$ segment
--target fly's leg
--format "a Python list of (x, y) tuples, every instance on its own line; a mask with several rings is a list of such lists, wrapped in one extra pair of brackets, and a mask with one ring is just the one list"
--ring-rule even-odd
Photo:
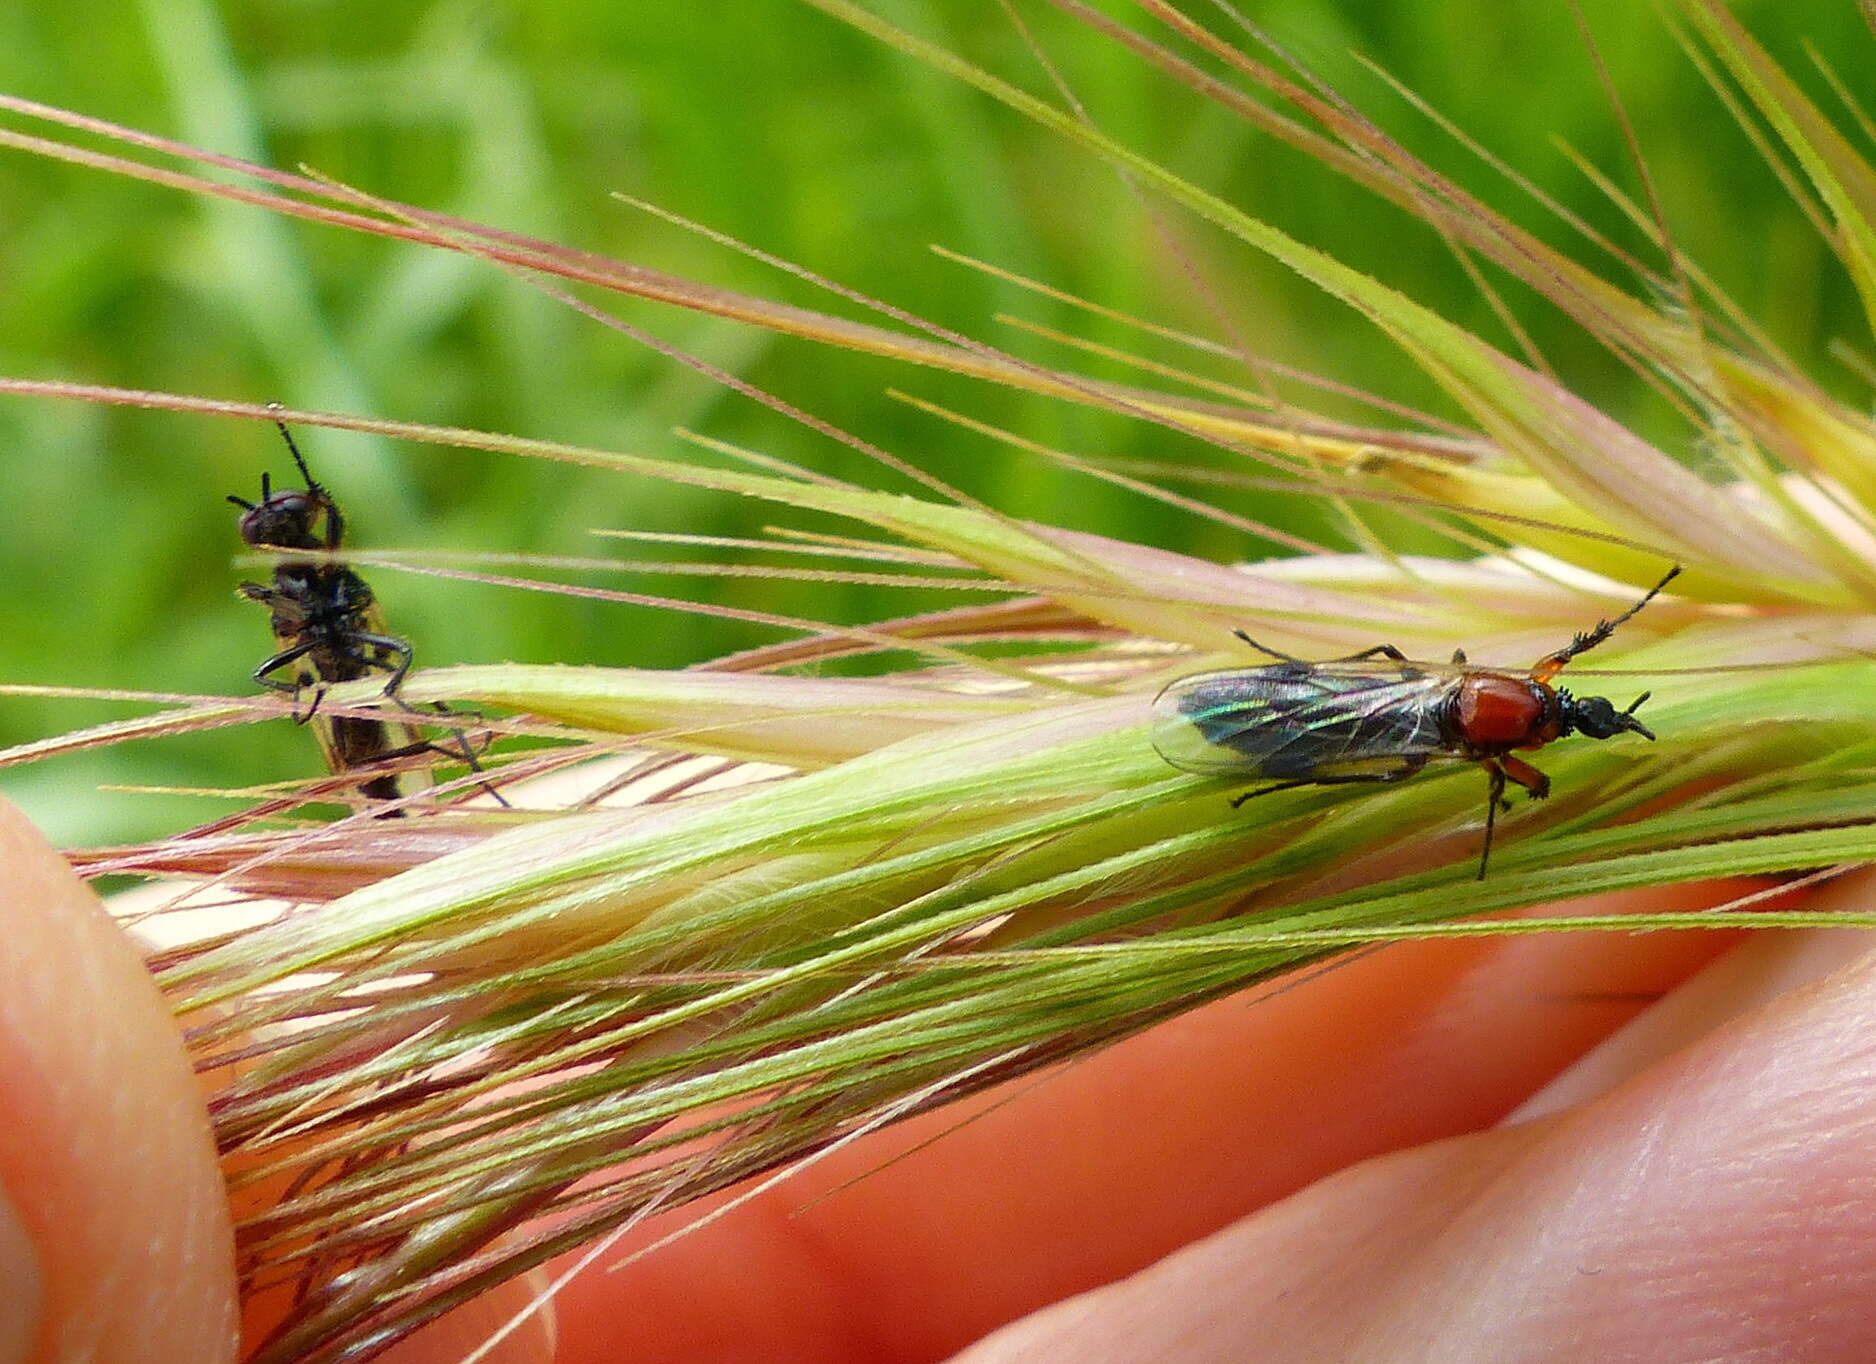
[[(1412, 666), (1409, 659), (1398, 647), (1388, 644), (1381, 644), (1341, 658), (1322, 661), (1326, 663), (1345, 663), (1362, 661), (1376, 657), (1384, 657), (1403, 666), (1402, 673), (1405, 678), (1412, 679), (1424, 675)], [(1233, 630), (1234, 635), (1249, 646), (1273, 658), (1307, 669), (1313, 669), (1322, 665), (1272, 649), (1258, 642), (1242, 630)]]
[(1258, 651), (1277, 660), (1306, 667), (1313, 666), (1308, 661), (1286, 654), (1263, 645), (1251, 637), (1244, 630), (1236, 629), (1232, 633), (1243, 642)]
[(1403, 652), (1391, 644), (1381, 644), (1345, 657), (1328, 661), (1334, 663), (1345, 663), (1361, 661), (1376, 657), (1383, 657), (1401, 665), (1401, 674), (1403, 679), (1412, 680), (1425, 676), (1421, 670), (1412, 666), (1411, 662)]
[(295, 695), (302, 689), (303, 683), (296, 681), (290, 682), (268, 676), (272, 673), (304, 657), (313, 650), (314, 646), (308, 642), (279, 652), (265, 660), (252, 671), (251, 677), (256, 683), (269, 689)]
[(1485, 841), (1477, 879), (1484, 879), (1492, 842), (1496, 813), (1501, 809), (1509, 813), (1512, 804), (1503, 795), (1508, 780), (1523, 788), (1533, 800), (1546, 799), (1551, 789), (1548, 776), (1516, 756), (1507, 754), (1484, 762), (1490, 780)]
[[(412, 664), (414, 655), (409, 643), (396, 637), (360, 632), (351, 636), (352, 643), (370, 647), (377, 656), (375, 661), (378, 666), (386, 669), (390, 675), (382, 690), (382, 695), (396, 699), (396, 694)], [(387, 664), (387, 659), (395, 660)]]
[(1233, 809), (1237, 809), (1250, 800), (1257, 797), (1316, 784), (1307, 780), (1294, 780), (1246, 792), (1231, 799), (1229, 803)]
[[(1495, 830), (1495, 817), (1502, 801), (1507, 778), (1506, 770), (1498, 760), (1488, 759), (1482, 765), (1487, 769), (1489, 782), (1486, 826), (1478, 873), (1476, 879), (1481, 881), (1485, 878)], [(1510, 762), (1519, 762), (1515, 758)]]
[(1498, 760), (1507, 778), (1526, 790), (1532, 800), (1546, 799), (1550, 791), (1550, 782), (1548, 776), (1515, 756), (1506, 755)]
[(1247, 801), (1258, 796), (1302, 787), (1353, 784), (1389, 784), (1405, 780), (1421, 771), (1428, 760), (1425, 756), (1404, 759), (1401, 767), (1384, 772), (1372, 773), (1331, 775), (1287, 781), (1245, 793), (1232, 799), (1230, 803), (1234, 809), (1240, 807)]
[[(1342, 663), (1360, 661), (1379, 656), (1401, 663), (1409, 662), (1407, 656), (1394, 645), (1383, 644), (1343, 657), (1323, 662)], [(1238, 639), (1260, 652), (1278, 660), (1310, 667), (1320, 666), (1319, 664), (1290, 655), (1261, 644), (1241, 629), (1232, 631)]]
[[(478, 760), (463, 731), (451, 729), (450, 733), (456, 743), (452, 747), (432, 741), (420, 741), (378, 755), (381, 761), (413, 756), (423, 753), (434, 753), (449, 761), (462, 761), (474, 774), (483, 775), (485, 770)], [(480, 782), (482, 790), (504, 808), (514, 808), (489, 781)], [(404, 709), (415, 715), (433, 719), (436, 714), (455, 714), (444, 709), (437, 712), (425, 712), (409, 706), (399, 698), (392, 698)]]
[[(448, 747), (429, 741), (411, 745), (404, 749), (384, 756), (404, 756), (423, 751), (435, 752), (452, 761), (460, 759), (471, 772), (481, 775), (485, 773), (464, 730), (450, 728), (450, 733), (454, 741), (454, 747)], [(437, 716), (453, 716), (458, 714), (440, 702), (434, 703), (435, 711), (423, 711), (405, 701), (401, 696), (388, 689), (386, 693), (391, 701), (409, 714), (427, 719)], [(485, 792), (504, 808), (512, 808), (510, 804), (491, 783), (485, 781), (480, 784)]]
[[(357, 643), (371, 648), (376, 654), (377, 666), (388, 667), (390, 675), (381, 693), (408, 713), (421, 716), (430, 714), (408, 704), (398, 692), (413, 662), (413, 650), (408, 642), (396, 637), (361, 632), (353, 637)], [(410, 751), (433, 751), (453, 760), (459, 756), (470, 771), (481, 775), (484, 771), (462, 730), (451, 729), (456, 745), (454, 749), (428, 742)], [(491, 784), (483, 782), (483, 789), (504, 808), (510, 805)], [(438, 702), (436, 714), (451, 714), (447, 708)]]
[[(317, 646), (308, 642), (279, 652), (265, 660), (251, 673), (252, 680), (263, 687), (291, 696), (297, 701), (312, 678), (308, 673), (301, 673), (292, 681), (276, 678), (268, 675), (304, 657)], [(312, 705), (303, 713), (296, 712), (293, 717), (296, 724), (304, 725), (312, 719), (325, 693), (325, 687), (315, 689)]]

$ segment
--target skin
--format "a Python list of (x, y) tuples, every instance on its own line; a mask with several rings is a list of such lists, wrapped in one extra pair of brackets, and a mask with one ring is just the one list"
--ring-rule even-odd
[[(1876, 1357), (1876, 966), (1856, 933), (1729, 935), (1689, 932), (1404, 945), (1205, 1008), (1075, 1064), (856, 1142), (651, 1255), (627, 1259), (676, 1222), (650, 1227), (574, 1278), (558, 1301), (559, 1346), (537, 1316), (487, 1357), (499, 1361), (916, 1361), (964, 1350), (964, 1361), (1593, 1359), (1860, 1360)], [(122, 935), (17, 814), (0, 806), (0, 975), (0, 1360), (230, 1360), (236, 1347), (227, 1219), (200, 1097), (173, 1025)], [(457, 1361), (535, 1290), (523, 1282), (491, 1295), (393, 1354), (399, 1364)], [(1712, 904), (1736, 888), (1693, 887), (1620, 900), (1628, 908)], [(1867, 910), (1876, 888), (1869, 878), (1843, 880), (1811, 903)]]

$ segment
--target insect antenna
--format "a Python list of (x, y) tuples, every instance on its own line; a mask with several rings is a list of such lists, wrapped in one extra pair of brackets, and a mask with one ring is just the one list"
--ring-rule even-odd
[[(325, 490), (312, 475), (301, 452), (284, 421), (280, 416), (275, 414), (274, 422), (298, 469), (305, 481), (308, 492), (322, 498), (326, 497)], [(284, 410), (278, 402), (270, 402), (267, 409), (271, 412), (277, 414)], [(265, 497), (266, 487), (266, 476), (263, 472), (263, 492)]]
[[(258, 504), (249, 501), (237, 495), (230, 494), (225, 497), (227, 501), (245, 510), (255, 510)], [(261, 476), (262, 503), (266, 502), (271, 496), (270, 480), (267, 472), (263, 470)]]
[(1636, 615), (1682, 572), (1682, 566), (1677, 564), (1634, 605), (1612, 619), (1600, 621), (1589, 631), (1576, 634), (1566, 648), (1543, 659), (1532, 670), (1539, 681), (1546, 681), (1566, 666), (1571, 660), (1595, 647), (1610, 637), (1618, 628)]
[[(324, 487), (314, 478), (302, 453), (284, 421), (278, 414), (285, 411), (278, 402), (270, 402), (267, 406), (270, 412), (275, 413), (274, 422), (304, 481), (309, 500), (324, 511), (326, 520), (326, 549), (335, 551), (340, 547), (345, 523), (334, 500)], [(262, 471), (263, 503), (268, 497), (268, 476)]]
[(1656, 735), (1640, 721), (1634, 718), (1634, 713), (1641, 704), (1649, 699), (1652, 693), (1644, 690), (1621, 714), (1628, 720), (1628, 728), (1652, 741), (1656, 739)]

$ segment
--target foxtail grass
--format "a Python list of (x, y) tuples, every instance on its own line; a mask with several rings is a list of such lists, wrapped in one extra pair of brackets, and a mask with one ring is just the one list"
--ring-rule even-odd
[[(488, 738), (481, 766), (410, 794), (401, 820), (347, 801), (347, 779), (264, 789), (242, 813), (146, 846), (74, 852), (86, 870), (182, 878), (150, 962), (215, 1090), (210, 1109), (236, 1192), (267, 1191), (238, 1230), (244, 1287), (280, 1304), (254, 1361), (360, 1359), (501, 1280), (866, 1131), (1129, 1034), (1200, 1003), (1363, 944), (1462, 933), (1802, 926), (1817, 914), (1745, 904), (1696, 915), (1476, 917), (1578, 895), (1732, 875), (1819, 879), (1876, 859), (1876, 422), (1803, 373), (1677, 247), (1653, 195), (1607, 190), (1653, 249), (1647, 262), (1589, 236), (1581, 259), (1548, 245), (1418, 157), (1230, 12), (1212, 29), (1164, 0), (1141, 0), (1139, 29), (1067, 0), (1054, 6), (1213, 104), (1417, 216), (1487, 287), (1509, 276), (1563, 311), (1682, 415), (1685, 445), (1664, 451), (1580, 395), (1535, 351), (1512, 354), (1113, 139), (1066, 87), (1035, 95), (844, 0), (807, 0), (1044, 128), (1167, 215), (1285, 264), (1387, 336), (1468, 418), (1443, 424), (1376, 397), (1366, 426), (1272, 395), (1274, 367), (1236, 343), (1142, 324), (1136, 383), (1099, 380), (952, 332), (788, 266), (876, 315), (871, 323), (763, 300), (6, 98), (0, 145), (484, 261), (916, 480), (918, 495), (882, 491), (692, 436), (711, 463), (313, 411), (286, 420), (580, 465), (756, 501), (824, 528), (718, 544), (717, 573), (768, 572), (958, 591), (956, 608), (851, 627), (736, 608), (707, 608), (789, 630), (791, 641), (679, 671), (497, 665), (417, 671), (400, 697)], [(1410, 656), (1522, 669), (1631, 603), (1673, 563), (1681, 578), (1568, 677), (1621, 703), (1645, 689), (1655, 743), (1564, 741), (1536, 756), (1555, 792), (1500, 819), (1490, 875), (1476, 877), (1485, 782), (1472, 763), (1446, 762), (1394, 787), (1285, 789), (1233, 807), (1244, 780), (1173, 770), (1152, 745), (1154, 695), (1192, 671), (1263, 663), (1233, 632), (1309, 660), (1393, 643)], [(1052, 525), (970, 499), (893, 454), (642, 334), (590, 298), (649, 298), (848, 351), (956, 372), (1140, 420), (1217, 459), (1124, 463), (1049, 447), (907, 394), (969, 439), (1116, 484), (1285, 551), (1237, 566)], [(1876, 310), (1876, 171), (1855, 141), (1715, 0), (1681, 0), (1668, 19)], [(280, 698), (152, 697), (164, 710), (0, 753), (3, 763), (282, 715)], [(698, 604), (538, 576), (595, 564), (353, 553), (361, 571), (431, 573), (690, 610)], [(269, 420), (262, 404), (9, 379), (7, 392)], [(1302, 493), (1330, 509), (1338, 543), (1321, 545), (1224, 503)], [(164, 932), (193, 895), (276, 900), (238, 924)], [(381, 682), (332, 687), (329, 714), (382, 715)], [(1190, 355), (1241, 365), (1231, 381), (1192, 372)], [(864, 655), (883, 675), (840, 676), (827, 665)], [(1345, 378), (1283, 378), (1363, 398)], [(350, 809), (335, 821), (306, 818), (314, 801)], [(1405, 532), (1447, 554), (1403, 552)]]

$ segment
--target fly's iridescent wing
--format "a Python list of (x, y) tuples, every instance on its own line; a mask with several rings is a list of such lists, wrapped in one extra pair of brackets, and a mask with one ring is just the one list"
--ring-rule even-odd
[(1251, 668), (1202, 673), (1173, 681), (1155, 700), (1154, 748), (1172, 766), (1190, 772), (1301, 781), (1381, 771), (1452, 752), (1440, 722), (1442, 708), (1454, 685), (1452, 676), (1391, 663), (1357, 664), (1286, 662)]

